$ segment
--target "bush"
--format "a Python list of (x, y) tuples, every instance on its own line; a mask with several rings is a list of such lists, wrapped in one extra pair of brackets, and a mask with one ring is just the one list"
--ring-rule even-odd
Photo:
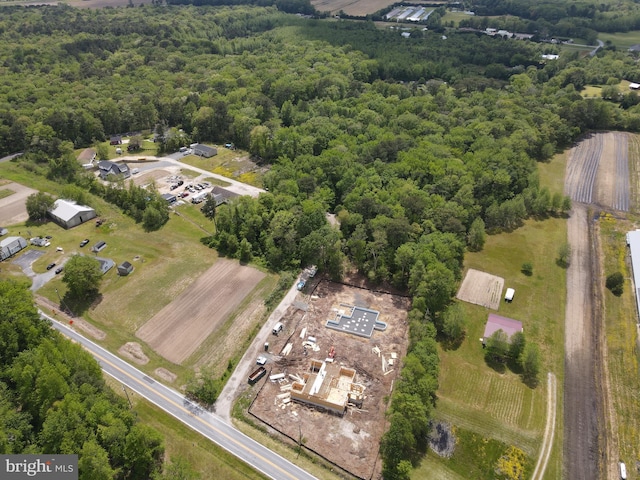
[(617, 296), (621, 296), (623, 292), (624, 282), (624, 278), (621, 272), (616, 272), (606, 277), (606, 288), (610, 290), (613, 294)]
[(533, 267), (532, 263), (528, 262), (524, 262), (521, 267), (521, 271), (524, 275), (528, 276), (532, 276), (533, 272)]

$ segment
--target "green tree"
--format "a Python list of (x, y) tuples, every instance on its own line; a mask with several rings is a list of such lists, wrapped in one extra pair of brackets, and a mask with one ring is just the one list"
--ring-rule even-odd
[(477, 217), (472, 223), (467, 236), (467, 245), (471, 251), (481, 251), (484, 245), (486, 238), (485, 228), (485, 224), (481, 217)]
[(76, 254), (71, 257), (65, 265), (64, 274), (62, 281), (67, 285), (70, 296), (75, 299), (94, 298), (98, 293), (103, 276), (99, 262), (92, 257)]
[(244, 237), (239, 244), (238, 255), (239, 261), (246, 264), (251, 261), (252, 257), (252, 247), (250, 242)]
[(523, 351), (526, 346), (526, 340), (523, 332), (516, 332), (510, 337), (509, 342), (509, 356), (512, 362), (518, 363), (521, 357)]
[(52, 209), (56, 200), (47, 193), (42, 192), (38, 192), (28, 196), (26, 200), (26, 207), (29, 219), (35, 222), (41, 222), (46, 220), (48, 211)]
[(93, 439), (89, 439), (84, 444), (79, 452), (78, 467), (79, 480), (111, 480), (116, 476), (116, 471), (110, 466), (108, 453)]
[(109, 160), (109, 150), (107, 146), (103, 143), (97, 143), (95, 146), (97, 160)]
[(453, 343), (460, 343), (464, 339), (466, 332), (466, 320), (463, 307), (459, 303), (454, 303), (446, 308), (443, 314), (443, 332)]
[(150, 478), (161, 470), (164, 451), (163, 439), (157, 431), (148, 426), (141, 424), (136, 424), (130, 430), (125, 440), (124, 453), (125, 451), (125, 466), (130, 471), (128, 478), (141, 480)]
[(489, 363), (493, 363), (497, 362), (502, 364), (507, 360), (509, 352), (509, 339), (506, 333), (500, 329), (493, 333), (489, 338), (485, 339), (485, 357)]
[(541, 368), (541, 361), (539, 347), (535, 344), (530, 342), (525, 345), (520, 358), (520, 364), (523, 371), (522, 375), (525, 382), (529, 385), (533, 386), (537, 385), (539, 373)]
[(607, 276), (605, 285), (607, 289), (609, 289), (613, 294), (617, 296), (621, 296), (623, 292), (624, 288), (624, 278), (621, 272), (616, 272)]
[(169, 216), (167, 207), (156, 203), (147, 206), (144, 211), (142, 218), (143, 229), (148, 232), (160, 229), (168, 220)]
[(564, 268), (568, 268), (570, 266), (572, 251), (571, 247), (568, 243), (564, 243), (558, 247), (558, 256), (557, 261), (558, 265)]
[(216, 221), (216, 212), (217, 204), (216, 200), (213, 195), (208, 195), (201, 209), (201, 210), (205, 217), (213, 221), (217, 230)]
[(531, 262), (524, 262), (521, 267), (521, 271), (524, 275), (528, 276), (532, 276), (533, 272), (533, 266)]

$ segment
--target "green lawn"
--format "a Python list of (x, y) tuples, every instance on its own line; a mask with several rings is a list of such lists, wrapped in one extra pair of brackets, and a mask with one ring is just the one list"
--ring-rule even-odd
[(14, 194), (15, 193), (13, 190), (9, 189), (0, 189), (0, 199), (8, 197)]
[[(617, 436), (614, 440), (618, 444), (620, 459), (628, 465), (633, 465), (640, 456), (640, 449), (637, 439), (640, 434), (640, 414), (639, 401), (640, 383), (638, 358), (637, 329), (638, 315), (632, 290), (631, 273), (625, 262), (628, 251), (625, 240), (626, 232), (636, 227), (631, 221), (615, 219), (609, 216), (602, 217), (599, 222), (604, 260), (604, 277), (619, 270), (626, 278), (623, 296), (615, 297), (610, 291), (606, 290), (604, 297), (607, 347), (611, 398), (616, 414)], [(638, 478), (636, 475), (628, 478)]]
[(614, 45), (619, 49), (627, 49), (633, 45), (640, 44), (640, 31), (631, 31), (624, 33), (598, 33), (598, 38), (604, 42), (610, 42)]
[[(511, 445), (519, 448), (527, 454), (529, 476), (537, 459), (546, 420), (546, 371), (554, 372), (558, 380), (558, 421), (552, 455), (544, 478), (562, 478), (561, 434), (565, 295), (566, 283), (565, 271), (555, 263), (557, 247), (566, 241), (566, 221), (560, 217), (541, 220), (528, 220), (524, 226), (513, 232), (489, 236), (483, 252), (465, 254), (465, 267), (478, 269), (505, 278), (505, 287), (513, 287), (516, 292), (513, 303), (501, 303), (498, 314), (522, 321), (527, 340), (538, 344), (542, 352), (542, 367), (539, 386), (534, 389), (528, 388), (516, 374), (508, 370), (497, 372), (486, 365), (480, 340), (489, 310), (483, 307), (462, 303), (468, 319), (467, 337), (458, 350), (440, 350), (441, 365), (440, 384), (435, 418), (448, 421), (460, 431), (460, 437), (452, 459), (444, 460), (429, 452), (411, 477), (416, 479), (433, 478), (429, 472), (440, 471), (443, 475), (436, 478), (455, 478), (493, 479), (495, 474), (487, 466)], [(546, 185), (553, 192), (562, 190), (565, 154), (556, 156), (548, 163), (540, 165), (541, 185)], [(533, 263), (533, 275), (529, 277), (520, 272), (523, 262)], [(488, 445), (484, 449), (477, 445)]]
[[(202, 157), (195, 155), (189, 155), (182, 158), (180, 162), (199, 168), (230, 178), (234, 178), (241, 182), (260, 187), (262, 186), (262, 175), (248, 159), (248, 153), (237, 150), (232, 150), (221, 147), (217, 147), (218, 154), (209, 158)], [(219, 184), (216, 181), (210, 183)]]

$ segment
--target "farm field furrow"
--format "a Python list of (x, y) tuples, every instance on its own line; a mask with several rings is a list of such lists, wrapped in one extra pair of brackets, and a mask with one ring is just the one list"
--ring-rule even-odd
[(233, 261), (220, 258), (210, 269), (201, 276), (178, 297), (143, 325), (135, 334), (158, 353), (174, 363), (179, 364), (189, 357), (210, 334), (215, 331), (260, 281), (264, 277), (263, 273), (253, 268), (239, 265)]

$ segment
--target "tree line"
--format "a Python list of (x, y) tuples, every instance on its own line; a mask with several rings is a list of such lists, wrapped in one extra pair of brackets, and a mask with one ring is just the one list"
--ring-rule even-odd
[(12, 281), (0, 281), (0, 301), (2, 316), (0, 325), (0, 454), (73, 453), (79, 455), (79, 478), (89, 480), (160, 478), (164, 454), (163, 439), (156, 430), (138, 422), (134, 413), (126, 402), (105, 385), (99, 364), (78, 345), (65, 339), (51, 328), (49, 323), (41, 318), (33, 304), (33, 299), (27, 285)]

